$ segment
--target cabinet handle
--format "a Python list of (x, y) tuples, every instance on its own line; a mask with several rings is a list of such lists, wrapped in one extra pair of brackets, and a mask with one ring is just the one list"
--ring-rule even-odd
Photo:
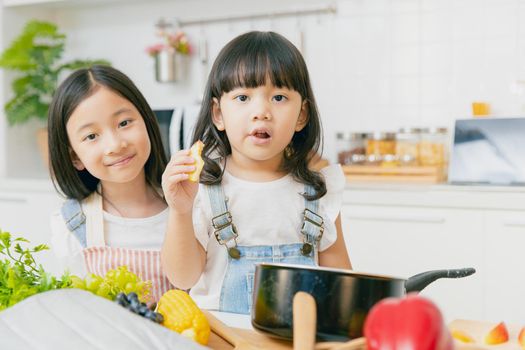
[(435, 217), (424, 217), (402, 216), (390, 216), (392, 217), (384, 216), (365, 216), (345, 215), (345, 218), (350, 219), (356, 220), (379, 221), (407, 222), (422, 223), (435, 223), (440, 224), (445, 222), (446, 220), (445, 218)]
[(525, 227), (525, 221), (521, 220), (508, 220), (503, 222), (503, 225), (509, 227)]
[(0, 202), (13, 203), (27, 203), (27, 199), (18, 197), (2, 197), (4, 196), (0, 197)]

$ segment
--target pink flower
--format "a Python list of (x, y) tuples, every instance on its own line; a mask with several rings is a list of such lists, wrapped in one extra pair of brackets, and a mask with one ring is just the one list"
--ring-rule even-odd
[(146, 51), (149, 55), (154, 56), (164, 49), (165, 49), (165, 45), (161, 43), (159, 43), (147, 47), (146, 50)]
[(149, 55), (153, 56), (157, 55), (160, 51), (165, 50), (175, 50), (175, 51), (185, 55), (190, 55), (193, 51), (187, 38), (185, 33), (181, 31), (177, 31), (176, 33), (169, 33), (164, 30), (158, 30), (157, 35), (165, 40), (165, 43), (160, 43), (147, 47), (146, 51)]

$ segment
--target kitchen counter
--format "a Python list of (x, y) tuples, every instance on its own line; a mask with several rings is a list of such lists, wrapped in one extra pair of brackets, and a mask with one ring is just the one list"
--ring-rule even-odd
[[(411, 192), (415, 191), (420, 192), (424, 191), (441, 192), (472, 192), (495, 193), (521, 193), (525, 194), (525, 186), (507, 186), (461, 185), (453, 185), (445, 183), (439, 184), (421, 184), (399, 183), (355, 182), (347, 182), (345, 189), (350, 190), (391, 191), (406, 191)], [(4, 190), (15, 191), (19, 190), (30, 191), (55, 191), (51, 179), (15, 178), (4, 177), (0, 179), (0, 191)]]
[(251, 316), (247, 315), (231, 313), (215, 311), (210, 311), (212, 314), (227, 325), (231, 327), (251, 330), (255, 329), (251, 326)]
[(480, 192), (497, 193), (501, 192), (506, 193), (525, 193), (525, 186), (507, 186), (485, 185), (457, 185), (445, 183), (436, 184), (406, 183), (394, 183), (362, 182), (347, 182), (345, 188), (350, 189), (382, 190), (405, 191), (436, 191), (440, 192), (443, 191), (466, 192)]
[(6, 191), (7, 192), (56, 192), (50, 179), (43, 179), (19, 178), (21, 179), (9, 178), (4, 177), (0, 179), (0, 191), (2, 192)]
[(436, 208), (490, 209), (495, 210), (525, 210), (525, 186), (483, 186), (479, 185), (465, 186), (445, 184), (424, 184), (362, 183), (346, 183), (344, 198), (344, 204), (350, 204), (388, 206), (392, 205), (401, 206), (412, 206)]

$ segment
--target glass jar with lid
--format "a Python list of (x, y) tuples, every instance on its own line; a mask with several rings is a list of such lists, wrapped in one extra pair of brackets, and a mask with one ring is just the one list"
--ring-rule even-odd
[(436, 166), (445, 167), (448, 161), (448, 133), (447, 128), (439, 127), (434, 127), (430, 128), (423, 128), (421, 131), (421, 140), (419, 144), (419, 150), (420, 164), (427, 166)]
[(365, 153), (365, 147), (366, 133), (352, 132), (340, 132), (336, 134), (338, 162), (343, 165), (361, 164), (366, 160)]
[(414, 166), (419, 164), (419, 148), (421, 129), (417, 128), (401, 128), (396, 134), (396, 153), (397, 159), (399, 164), (403, 166)]
[(391, 159), (395, 156), (395, 133), (389, 132), (374, 132), (367, 135), (366, 151), (367, 161), (369, 163), (379, 163), (387, 156), (386, 158)]

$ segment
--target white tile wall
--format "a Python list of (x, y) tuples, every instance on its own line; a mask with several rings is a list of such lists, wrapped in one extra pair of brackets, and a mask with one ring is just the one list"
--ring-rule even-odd
[[(302, 31), (304, 55), (309, 67), (325, 130), (325, 155), (335, 160), (335, 133), (341, 130), (396, 129), (402, 126), (452, 126), (454, 119), (471, 115), (471, 102), (479, 100), (488, 102), (493, 112), (500, 116), (525, 115), (525, 0), (337, 0), (338, 13), (334, 15), (318, 15), (243, 21), (187, 27), (186, 31), (194, 42), (205, 36), (209, 42), (210, 64), (201, 68), (196, 58), (190, 62), (187, 79), (175, 84), (157, 84), (153, 76), (153, 60), (144, 53), (144, 48), (156, 41), (153, 24), (161, 17), (184, 19), (263, 11), (271, 12), (332, 2), (328, 0), (286, 1), (270, 0), (263, 2), (236, 0), (220, 1), (188, 1), (120, 2), (113, 5), (78, 6), (64, 8), (54, 7), (35, 10), (21, 8), (4, 10), (4, 33), (5, 43), (17, 33), (14, 29), (6, 30), (6, 23), (14, 23), (15, 28), (21, 26), (21, 19), (35, 16), (55, 19), (68, 35), (66, 58), (105, 57), (129, 75), (143, 91), (153, 107), (194, 103), (200, 94), (204, 74), (221, 47), (234, 36), (251, 29), (279, 31), (298, 45)], [(16, 141), (21, 137), (28, 137), (29, 132), (15, 131), (14, 136), (9, 135), (6, 168), (0, 171), (15, 176), (36, 172), (28, 149), (30, 142)], [(25, 155), (22, 159), (12, 148)]]

